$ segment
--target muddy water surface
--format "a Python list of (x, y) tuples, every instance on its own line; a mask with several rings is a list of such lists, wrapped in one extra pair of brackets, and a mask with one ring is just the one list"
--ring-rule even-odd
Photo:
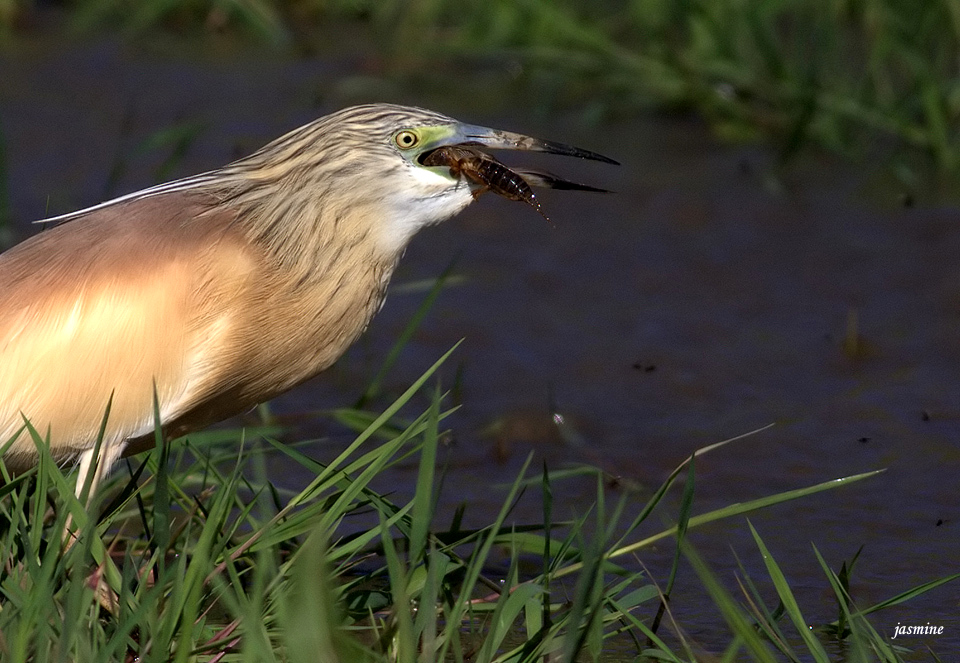
[[(216, 167), (321, 114), (354, 102), (380, 100), (425, 105), (469, 121), (577, 144), (621, 160), (621, 168), (551, 159), (534, 160), (560, 173), (618, 191), (613, 196), (552, 192), (541, 196), (554, 228), (527, 206), (485, 197), (456, 219), (418, 235), (394, 279), (399, 286), (433, 278), (456, 258), (457, 283), (442, 294), (386, 385), (395, 394), (461, 338), (467, 339), (443, 372), (444, 385), (458, 384), (463, 407), (453, 418), (446, 510), (466, 500), (468, 526), (489, 523), (504, 493), (492, 486), (511, 480), (530, 450), (557, 470), (571, 463), (595, 463), (627, 483), (654, 488), (687, 455), (699, 447), (773, 423), (774, 427), (705, 457), (698, 463), (696, 512), (873, 469), (887, 469), (881, 476), (750, 516), (788, 576), (811, 622), (830, 621), (835, 611), (811, 544), (836, 568), (864, 547), (852, 581), (856, 597), (864, 606), (960, 568), (960, 216), (954, 208), (927, 204), (908, 209), (878, 204), (863, 169), (809, 156), (777, 181), (770, 177), (772, 158), (761, 149), (718, 146), (694, 119), (652, 118), (588, 127), (573, 113), (546, 119), (516, 103), (472, 105), (468, 82), (452, 83), (448, 95), (425, 94), (380, 81), (360, 58), (330, 55), (291, 61), (267, 54), (206, 58), (137, 53), (111, 42), (69, 47), (34, 41), (0, 55), (0, 123), (6, 148), (9, 194), (20, 237), (32, 231), (26, 222), (149, 185), (166, 152), (136, 149), (145, 138), (168, 126), (196, 122), (201, 129), (169, 176), (185, 175)], [(300, 427), (300, 435), (328, 436), (314, 451), (330, 454), (348, 438), (315, 411), (352, 404), (424, 296), (397, 290), (363, 339), (332, 371), (276, 401), (272, 409)], [(895, 624), (944, 624), (945, 635), (903, 644), (960, 652), (960, 590), (949, 585), (874, 622), (892, 636)], [(732, 588), (737, 552), (756, 579), (764, 573), (743, 519), (705, 528), (691, 539)], [(707, 647), (716, 640), (717, 626), (689, 571), (681, 577), (673, 608)], [(563, 514), (584, 511), (593, 499), (593, 484), (572, 482), (555, 487)], [(662, 579), (672, 551), (666, 546), (639, 556)], [(412, 465), (389, 478), (399, 500), (413, 489)], [(280, 482), (295, 488), (307, 482), (295, 469), (276, 468)], [(538, 499), (516, 510), (518, 522), (538, 520)], [(555, 411), (569, 423), (561, 432), (550, 421)], [(854, 322), (858, 347), (844, 349)]]

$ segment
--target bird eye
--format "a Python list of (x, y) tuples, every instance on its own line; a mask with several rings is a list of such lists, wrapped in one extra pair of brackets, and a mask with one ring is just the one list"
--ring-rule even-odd
[(394, 139), (398, 147), (402, 149), (409, 149), (415, 146), (419, 141), (417, 134), (409, 130), (404, 130), (395, 135)]

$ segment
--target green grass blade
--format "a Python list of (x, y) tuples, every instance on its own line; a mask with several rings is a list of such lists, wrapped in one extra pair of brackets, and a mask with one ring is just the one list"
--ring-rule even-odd
[(776, 663), (776, 658), (761, 638), (751, 622), (729, 593), (721, 584), (703, 561), (690, 546), (684, 544), (684, 554), (694, 569), (711, 598), (735, 636), (740, 639), (750, 655), (751, 659), (760, 663)]
[(437, 278), (432, 288), (412, 316), (397, 340), (381, 363), (378, 371), (366, 390), (357, 402), (356, 407), (360, 408), (380, 395), (384, 379), (395, 364), (404, 348), (409, 342), (427, 314), (431, 309), (436, 299), (442, 291), (457, 261), (455, 258)]
[(437, 448), (439, 436), (439, 422), (441, 393), (439, 387), (435, 391), (427, 416), (427, 427), (424, 433), (424, 441), (420, 448), (420, 461), (414, 498), (409, 549), (410, 559), (415, 561), (423, 557), (429, 529), (433, 517), (434, 499), (433, 481), (435, 472)]
[[(428, 369), (396, 400), (362, 433), (343, 451), (330, 466), (335, 467), (341, 464), (361, 445), (371, 437), (403, 407), (433, 374), (459, 346), (463, 341), (459, 341)], [(312, 487), (321, 483), (327, 478), (325, 474), (318, 477), (301, 493), (299, 497), (288, 504), (288, 508), (292, 508), (302, 501), (310, 498), (313, 493)]]
[(829, 656), (820, 642), (810, 630), (790, 587), (782, 571), (750, 521), (748, 520), (749, 529), (761, 553), (764, 563), (780, 599), (784, 606), (788, 615), (805, 644), (809, 652), (818, 663), (829, 663)]
[[(740, 515), (781, 503), (798, 499), (824, 491), (836, 489), (855, 482), (875, 476), (885, 470), (876, 470), (833, 480), (810, 486), (727, 506), (707, 513), (691, 517), (688, 521), (688, 528), (695, 528), (708, 523)], [(611, 552), (611, 558), (632, 553), (667, 537), (676, 535), (677, 526), (628, 545), (623, 546)], [(570, 565), (557, 574), (564, 575), (580, 570), (577, 565)]]

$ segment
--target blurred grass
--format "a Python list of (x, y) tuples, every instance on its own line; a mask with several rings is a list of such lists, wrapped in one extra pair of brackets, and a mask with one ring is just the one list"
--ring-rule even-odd
[[(960, 82), (958, 78), (960, 6), (953, 0), (605, 0), (585, 4), (564, 0), (308, 0), (277, 3), (263, 0), (76, 0), (62, 3), (70, 25), (84, 32), (113, 28), (133, 36), (157, 28), (189, 33), (235, 31), (278, 47), (309, 47), (323, 37), (314, 29), (342, 21), (368, 26), (385, 62), (395, 73), (416, 75), (438, 58), (502, 65), (505, 80), (518, 77), (546, 109), (573, 103), (598, 118), (644, 109), (695, 110), (710, 122), (719, 136), (733, 140), (766, 140), (772, 142), (785, 162), (810, 143), (857, 158), (884, 158), (904, 184), (913, 185), (919, 168), (926, 168), (954, 180), (960, 168)], [(42, 4), (37, 0), (0, 0), (0, 26), (10, 35)]]

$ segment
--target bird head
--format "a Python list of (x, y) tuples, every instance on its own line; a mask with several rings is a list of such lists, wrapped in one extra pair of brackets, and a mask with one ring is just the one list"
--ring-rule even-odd
[(429, 156), (444, 148), (468, 148), (476, 160), (488, 159), (511, 175), (519, 177), (527, 185), (600, 191), (592, 187), (577, 184), (543, 172), (528, 170), (509, 170), (480, 149), (534, 151), (596, 160), (616, 164), (613, 160), (596, 153), (559, 143), (541, 140), (515, 133), (464, 123), (430, 110), (387, 104), (371, 104), (347, 108), (324, 117), (298, 131), (296, 141), (286, 136), (265, 147), (265, 151), (276, 157), (298, 149), (307, 141), (314, 143), (310, 153), (321, 156), (320, 170), (325, 174), (323, 186), (326, 191), (348, 193), (354, 206), (364, 200), (367, 205), (379, 209), (381, 242), (390, 250), (401, 251), (420, 228), (440, 222), (463, 210), (475, 198), (475, 194), (490, 187), (470, 173), (449, 163), (433, 164)]
[[(215, 209), (229, 207), (252, 237), (286, 262), (306, 262), (318, 246), (328, 245), (344, 217), (354, 220), (348, 232), (359, 238), (373, 229), (381, 255), (398, 258), (417, 230), (442, 221), (463, 210), (481, 191), (490, 190), (514, 200), (525, 200), (543, 213), (528, 187), (605, 191), (535, 170), (507, 167), (482, 150), (536, 151), (618, 164), (599, 154), (560, 143), (461, 122), (430, 110), (389, 104), (370, 104), (346, 108), (322, 117), (271, 142), (250, 155), (216, 170), (143, 189), (81, 210), (47, 218), (41, 222), (65, 222), (116, 205), (168, 194), (207, 192), (216, 202)], [(465, 156), (467, 169), (451, 154)]]

